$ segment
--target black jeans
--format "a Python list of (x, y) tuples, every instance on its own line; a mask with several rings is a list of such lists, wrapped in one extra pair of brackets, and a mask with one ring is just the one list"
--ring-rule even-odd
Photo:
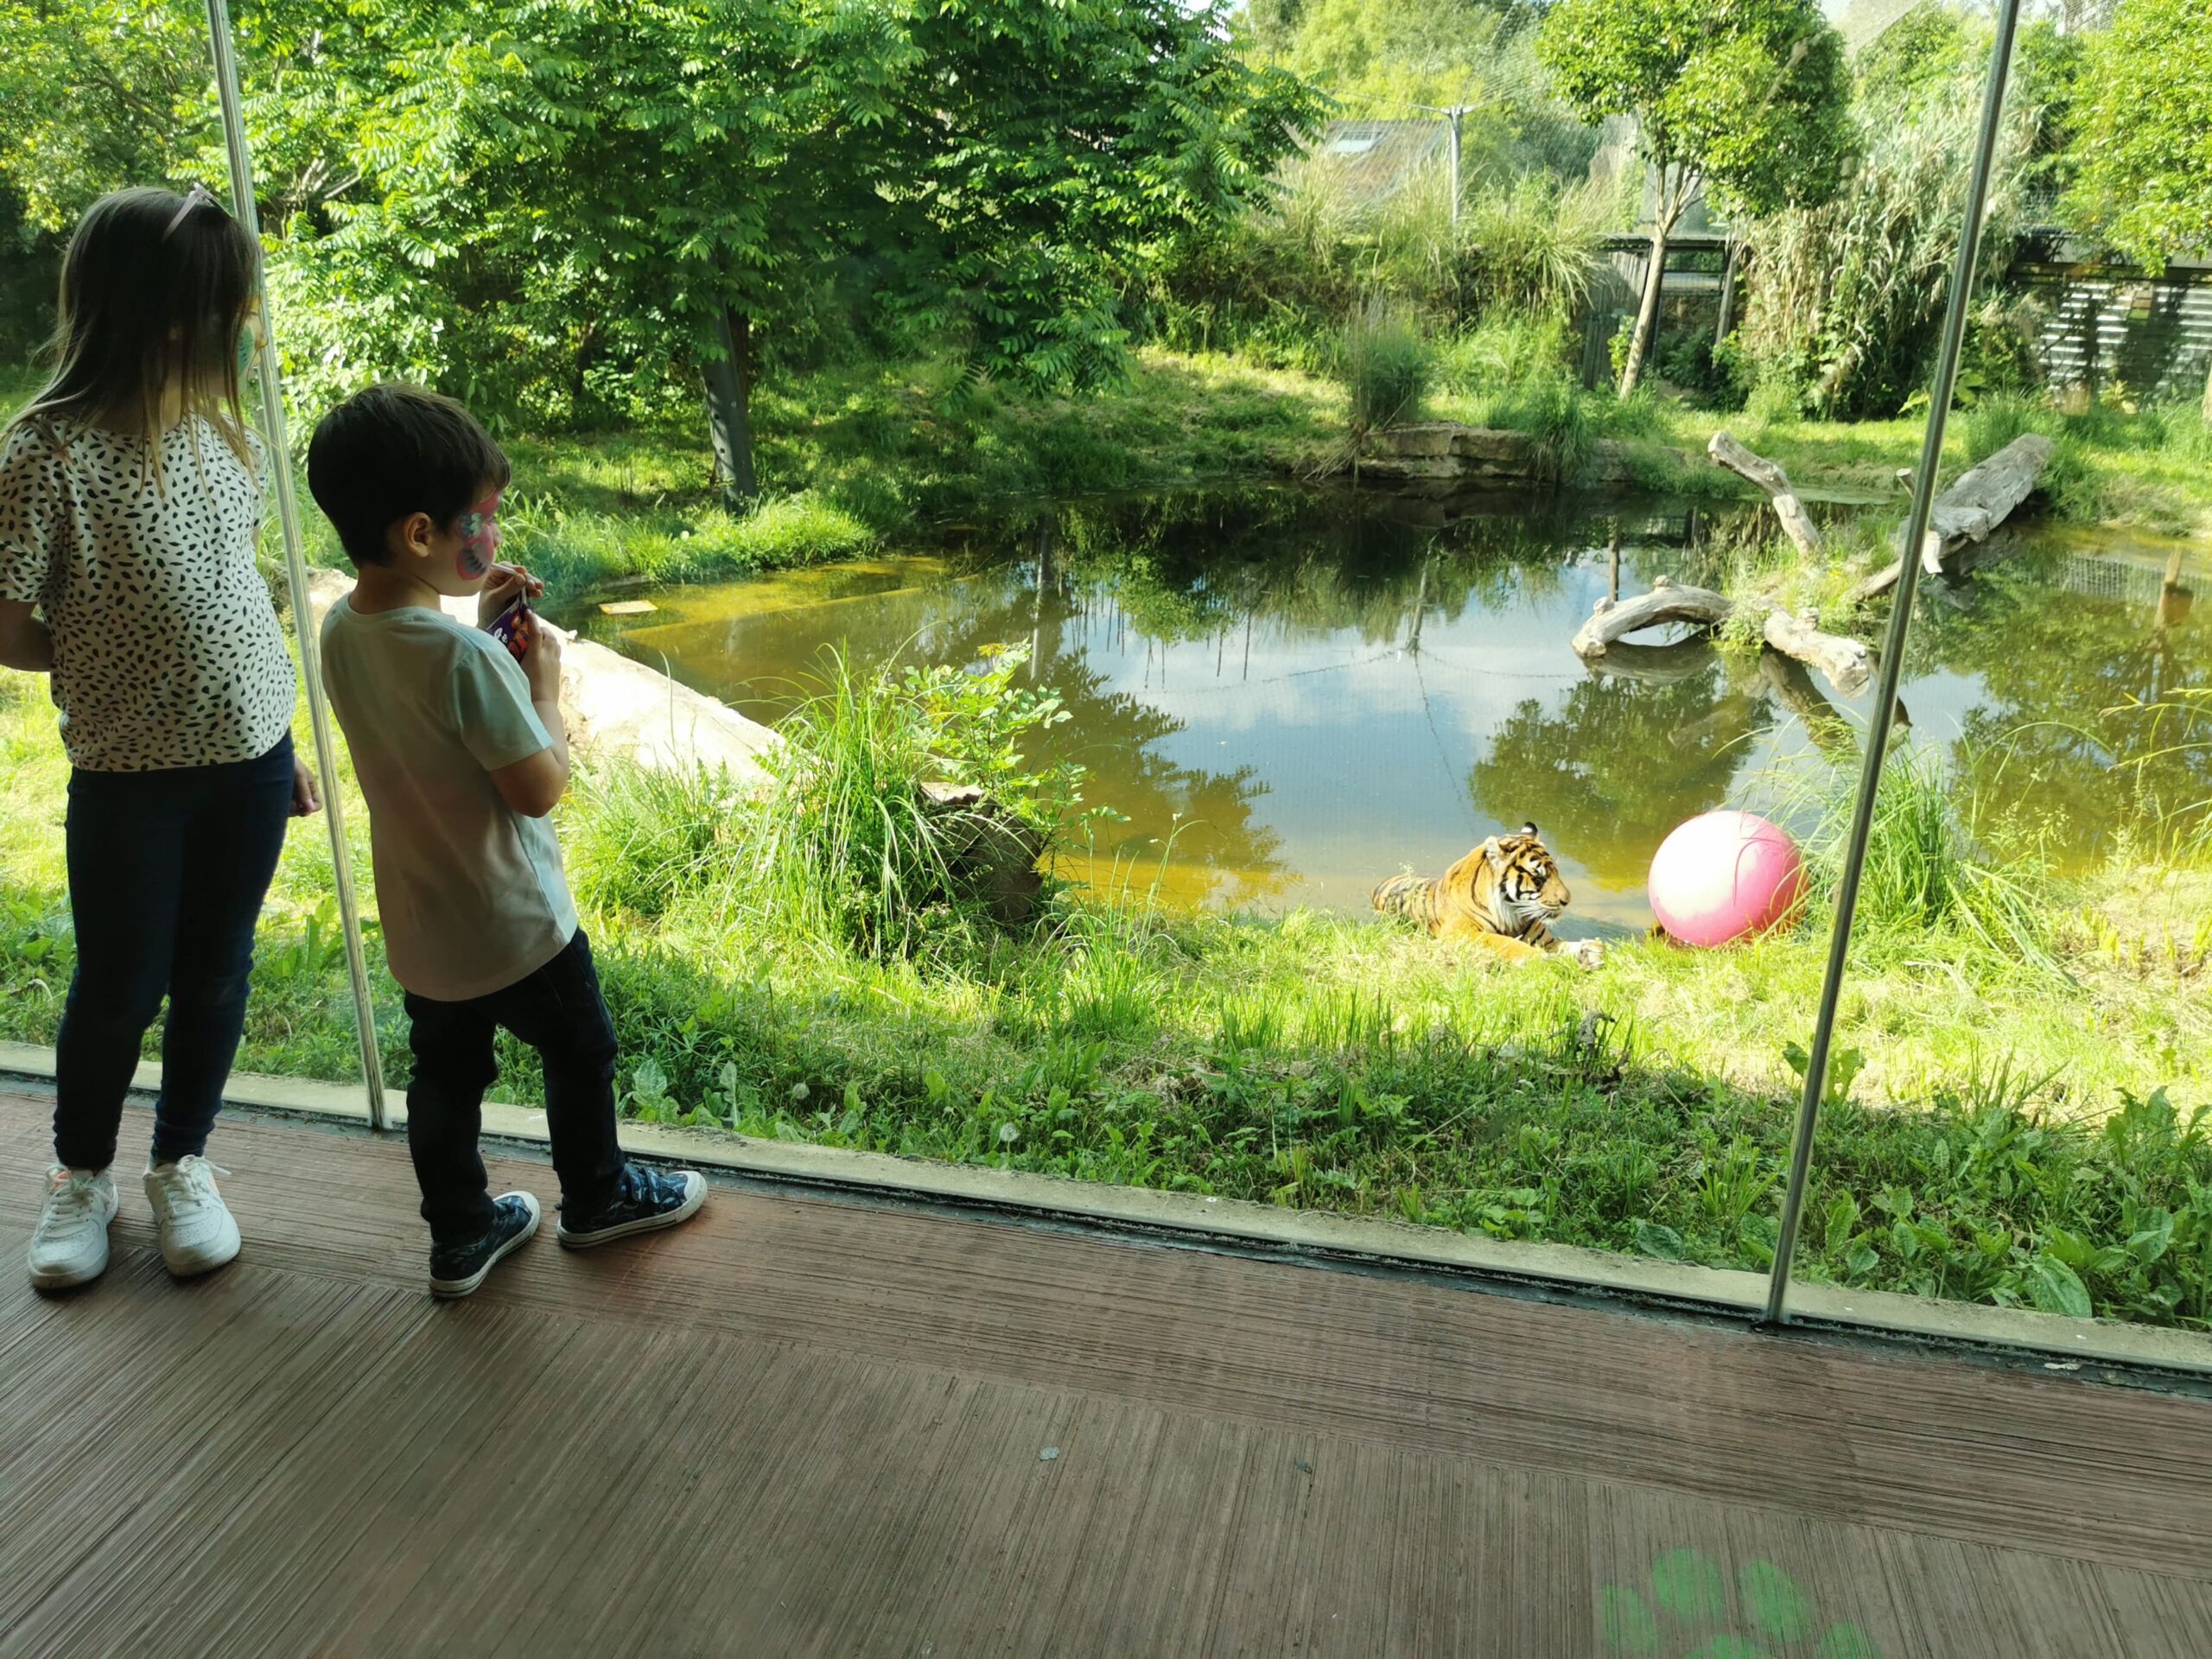
[(222, 765), (131, 772), (73, 772), (69, 783), (65, 846), (77, 960), (57, 1042), (56, 1161), (68, 1168), (105, 1169), (115, 1159), (123, 1107), (147, 1031), (168, 994), (153, 1155), (162, 1162), (204, 1153), (243, 1031), (256, 925), (284, 841), (294, 789), (293, 745), (289, 734), (259, 759)]
[(483, 1094), (498, 1075), (493, 1046), (497, 1030), (504, 1027), (537, 1052), (543, 1063), (549, 1136), (567, 1211), (578, 1216), (593, 1212), (612, 1198), (626, 1163), (617, 1139), (613, 1081), (618, 1046), (587, 938), (581, 928), (563, 951), (546, 965), (505, 989), (466, 1001), (447, 1003), (406, 994), (414, 1070), (407, 1096), (409, 1147), (423, 1197), (422, 1214), (437, 1243), (475, 1238), (490, 1224), (493, 1210), (478, 1144)]

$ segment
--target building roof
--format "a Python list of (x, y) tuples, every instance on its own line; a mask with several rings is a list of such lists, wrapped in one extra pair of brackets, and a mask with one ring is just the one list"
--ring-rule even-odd
[(1446, 146), (1446, 124), (1441, 116), (1433, 118), (1344, 120), (1330, 123), (1306, 152), (1308, 162), (1331, 168), (1348, 191), (1371, 201), (1383, 200), (1398, 190), (1425, 162), (1443, 157)]

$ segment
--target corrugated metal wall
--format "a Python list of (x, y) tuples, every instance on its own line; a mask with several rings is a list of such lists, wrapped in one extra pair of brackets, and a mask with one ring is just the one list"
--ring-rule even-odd
[(2157, 279), (2138, 270), (2096, 264), (2024, 262), (2014, 269), (2014, 278), (2041, 301), (2048, 314), (2037, 341), (2046, 378), (2055, 390), (2082, 389), (2094, 397), (2105, 396), (2118, 389), (2145, 401), (2195, 400), (2203, 393), (2208, 365), (2212, 365), (2212, 268), (2176, 265)]

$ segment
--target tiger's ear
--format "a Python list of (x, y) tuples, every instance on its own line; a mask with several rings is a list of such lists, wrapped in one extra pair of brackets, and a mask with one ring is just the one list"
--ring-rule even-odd
[(1525, 822), (1520, 832), (1522, 836), (1532, 838), (1537, 838), (1540, 835), (1539, 828), (1534, 821)]
[(1499, 839), (1494, 836), (1484, 840), (1480, 849), (1484, 860), (1493, 866), (1502, 866), (1505, 861), (1505, 855)]

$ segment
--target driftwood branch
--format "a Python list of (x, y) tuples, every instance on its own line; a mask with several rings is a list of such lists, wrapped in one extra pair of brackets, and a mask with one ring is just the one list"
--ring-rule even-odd
[[(1648, 594), (1618, 603), (1602, 597), (1571, 642), (1577, 654), (1595, 666), (1624, 638), (1648, 627), (1667, 624), (1686, 624), (1707, 630), (1724, 625), (1736, 607), (1726, 596), (1704, 588), (1680, 587), (1662, 576)], [(1858, 641), (1820, 632), (1808, 620), (1776, 610), (1764, 620), (1763, 634), (1768, 646), (1823, 672), (1845, 696), (1863, 690), (1871, 672), (1872, 653)]]
[(1858, 640), (1821, 632), (1808, 620), (1778, 609), (1765, 616), (1762, 632), (1766, 644), (1785, 656), (1819, 670), (1844, 696), (1854, 696), (1865, 688), (1872, 672), (1872, 653), (1867, 645)]
[(1649, 593), (1618, 603), (1602, 598), (1573, 639), (1573, 649), (1586, 659), (1602, 657), (1609, 646), (1631, 633), (1662, 624), (1685, 623), (1700, 627), (1716, 627), (1725, 621), (1732, 609), (1732, 602), (1721, 594), (1702, 588), (1675, 586), (1669, 578), (1661, 577)]
[(1717, 464), (1740, 475), (1766, 493), (1786, 535), (1804, 557), (1815, 560), (1824, 556), (1821, 535), (1780, 466), (1755, 454), (1724, 430), (1716, 432), (1708, 445), (1707, 454)]
[[(2053, 442), (2041, 434), (2025, 434), (1961, 476), (1933, 503), (1929, 530), (1920, 552), (1925, 571), (1940, 575), (1945, 561), (1969, 544), (1981, 543), (2033, 492), (2054, 452)], [(1900, 543), (1897, 561), (1860, 582), (1850, 594), (1854, 603), (1875, 597), (1896, 585), (1906, 550)]]

